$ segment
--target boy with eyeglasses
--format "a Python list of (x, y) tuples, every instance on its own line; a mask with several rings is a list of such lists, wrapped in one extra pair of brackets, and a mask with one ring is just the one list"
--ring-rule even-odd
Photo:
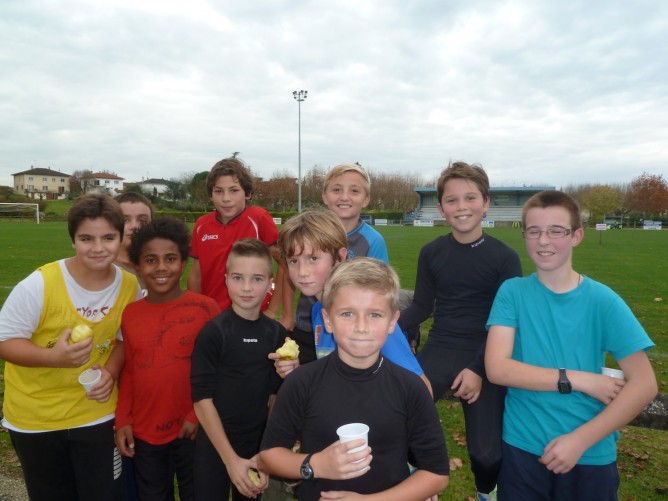
[[(656, 379), (646, 353), (654, 345), (625, 302), (609, 288), (575, 271), (572, 266), (572, 253), (584, 237), (579, 206), (573, 198), (559, 191), (542, 191), (526, 201), (522, 215), (526, 248), (538, 271), (530, 276), (508, 280), (500, 288), (490, 313), (485, 365), (489, 381), (509, 387), (505, 402), (503, 434), (503, 459), (498, 481), (498, 500), (552, 500), (567, 501), (581, 499), (616, 500), (619, 480), (616, 464), (617, 430), (633, 419), (654, 397), (657, 391)], [(606, 351), (613, 356), (623, 371), (625, 379), (618, 379), (601, 374)]]

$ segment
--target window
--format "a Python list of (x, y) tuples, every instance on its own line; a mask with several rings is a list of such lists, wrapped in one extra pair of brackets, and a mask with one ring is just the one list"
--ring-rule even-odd
[(43, 182), (47, 182), (48, 180), (48, 178), (46, 177), (44, 177), (42, 178)]
[(53, 179), (52, 177), (52, 182), (55, 182), (56, 180), (55, 176)]
[(105, 184), (110, 184), (110, 181), (109, 180), (105, 180)]
[(63, 179), (62, 177), (60, 180), (61, 183), (64, 183), (65, 181), (64, 177)]
[(48, 186), (43, 186), (42, 189), (42, 191), (46, 191), (44, 192), (48, 191), (49, 187), (48, 189)]
[(33, 176), (29, 176), (29, 181), (33, 181)]

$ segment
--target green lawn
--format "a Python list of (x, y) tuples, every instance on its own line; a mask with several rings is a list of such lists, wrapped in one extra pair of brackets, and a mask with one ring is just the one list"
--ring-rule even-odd
[[(666, 324), (668, 316), (668, 232), (633, 230), (607, 231), (602, 234), (593, 230), (587, 230), (585, 240), (575, 252), (574, 263), (576, 270), (613, 288), (629, 305), (657, 345), (650, 355), (662, 393), (668, 391), (668, 330)], [(0, 221), (0, 305), (15, 284), (41, 264), (73, 254), (65, 222), (48, 222), (39, 224)], [(668, 499), (668, 436), (666, 432), (626, 427), (619, 442), (619, 466), (621, 477), (620, 500), (633, 500)], [(466, 500), (474, 495), (473, 481), (469, 468), (465, 444), (465, 435), (460, 403), (440, 402), (437, 407), (441, 416), (451, 457), (462, 460), (463, 466), (452, 471), (450, 485), (442, 499), (453, 500)], [(420, 247), (448, 230), (443, 228), (377, 227), (386, 239), (392, 263), (399, 275), (404, 288), (414, 288), (415, 269)], [(525, 275), (534, 269), (527, 257), (519, 229), (498, 228), (489, 230), (490, 234), (504, 241), (517, 250), (521, 257)], [(6, 432), (0, 435), (0, 473), (20, 476)]]

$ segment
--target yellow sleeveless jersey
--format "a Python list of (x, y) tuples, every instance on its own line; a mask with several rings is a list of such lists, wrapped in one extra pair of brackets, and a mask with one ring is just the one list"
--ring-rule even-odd
[(102, 403), (88, 399), (85, 391), (78, 381), (78, 374), (95, 364), (105, 365), (115, 344), (124, 307), (135, 300), (138, 290), (137, 280), (133, 275), (123, 270), (121, 285), (115, 302), (100, 322), (90, 322), (78, 313), (67, 292), (65, 280), (58, 261), (39, 267), (44, 279), (44, 304), (38, 328), (30, 340), (37, 345), (48, 348), (52, 347), (65, 329), (80, 324), (85, 324), (92, 328), (94, 345), (89, 362), (83, 366), (75, 368), (24, 367), (7, 362), (5, 366), (5, 397), (3, 410), (6, 418), (12, 425), (25, 430), (43, 431), (65, 429), (84, 425), (114, 412), (118, 394), (115, 386), (109, 401)]

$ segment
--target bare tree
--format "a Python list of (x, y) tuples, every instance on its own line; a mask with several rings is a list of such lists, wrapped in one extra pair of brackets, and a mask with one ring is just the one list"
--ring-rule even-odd
[(90, 189), (94, 187), (93, 171), (86, 169), (84, 170), (75, 170), (70, 178), (70, 193), (74, 195), (75, 194), (84, 194), (91, 190)]
[(408, 212), (415, 209), (419, 201), (419, 197), (415, 191), (415, 188), (421, 185), (422, 181), (420, 176), (415, 174), (377, 174), (373, 171), (369, 172), (371, 180), (371, 202), (368, 208), (379, 210), (397, 210), (403, 212)]
[(271, 179), (267, 181), (261, 180), (256, 183), (256, 188), (254, 198), (254, 203), (262, 206), (269, 210), (280, 211), (287, 211), (294, 210), (297, 205), (297, 185), (296, 180), (288, 170), (273, 172)]

